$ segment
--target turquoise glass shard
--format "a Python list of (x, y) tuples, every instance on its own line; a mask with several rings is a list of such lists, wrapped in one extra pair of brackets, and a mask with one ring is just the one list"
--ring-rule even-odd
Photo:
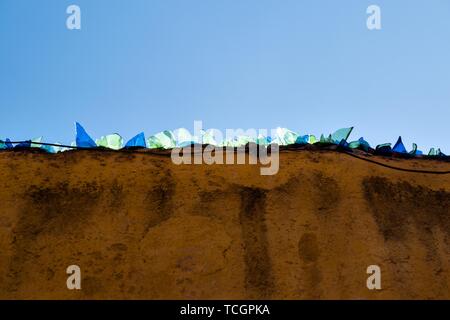
[(43, 138), (42, 135), (41, 137), (35, 138), (31, 140), (31, 147), (34, 148), (41, 148), (41, 145), (38, 143), (41, 143)]
[(401, 136), (400, 136), (397, 141), (393, 148), (392, 149), (393, 152), (400, 153), (407, 153), (407, 151), (402, 141)]
[(39, 147), (49, 153), (56, 153), (57, 151), (57, 149), (55, 149), (60, 147), (49, 146), (47, 145), (42, 145)]
[(357, 141), (353, 141), (349, 143), (348, 147), (354, 149), (360, 149), (365, 151), (368, 152), (370, 147), (369, 143), (366, 141), (365, 141), (363, 137), (360, 137)]
[(126, 143), (125, 148), (140, 147), (144, 148), (146, 147), (145, 136), (143, 132), (141, 132), (132, 138)]
[(302, 136), (298, 136), (295, 143), (298, 144), (313, 144), (318, 141), (314, 135), (304, 135)]
[(349, 148), (354, 149), (359, 149), (360, 145), (360, 142), (358, 141), (351, 141), (348, 146)]
[(329, 138), (331, 141), (328, 142), (339, 144), (342, 140), (346, 141), (350, 135), (353, 129), (353, 127), (349, 127), (351, 128), (342, 128), (334, 132)]
[(256, 143), (260, 145), (266, 146), (270, 144), (272, 140), (271, 137), (267, 137), (261, 134), (257, 136)]
[(14, 147), (14, 145), (12, 144), (10, 139), (8, 138), (7, 137), (4, 141), (0, 141), (0, 149), (13, 149)]
[(147, 147), (150, 148), (160, 148), (167, 149), (174, 148), (176, 147), (176, 143), (175, 138), (171, 132), (167, 130), (162, 132), (161, 132), (154, 135), (148, 138), (147, 143)]
[(120, 135), (115, 133), (116, 134), (112, 134), (104, 136), (103, 136), (99, 139), (96, 140), (96, 145), (99, 146), (115, 150), (118, 150), (122, 148), (123, 144), (123, 139)]
[(413, 155), (416, 155), (417, 153), (417, 144), (415, 143), (412, 144), (412, 149), (409, 153)]
[(416, 143), (413, 143), (412, 148), (412, 149), (409, 153), (413, 155), (422, 155), (423, 153), (422, 151), (418, 150), (418, 147)]
[(77, 147), (88, 148), (94, 148), (97, 146), (93, 139), (89, 136), (83, 127), (77, 122), (76, 123), (76, 145)]
[(443, 157), (447, 156), (439, 149), (441, 148), (434, 149), (436, 148), (431, 148), (428, 154), (430, 156), (436, 156)]

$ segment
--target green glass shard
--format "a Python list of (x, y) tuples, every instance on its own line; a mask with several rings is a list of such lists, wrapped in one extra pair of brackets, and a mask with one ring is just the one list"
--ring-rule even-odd
[(171, 132), (167, 130), (166, 131), (160, 132), (154, 135), (149, 137), (147, 140), (147, 147), (150, 148), (158, 148), (169, 149), (174, 148), (176, 147), (176, 143), (175, 138), (172, 132)]
[(161, 133), (159, 133), (155, 135), (159, 140), (161, 144), (164, 149), (168, 149), (176, 147), (176, 142), (172, 132), (168, 130), (166, 130)]
[(150, 136), (147, 140), (147, 144), (146, 142), (148, 148), (153, 149), (158, 148), (162, 148), (162, 147), (158, 139), (154, 136)]
[(321, 134), (319, 142), (320, 141), (321, 143), (325, 142), (325, 138), (323, 134)]
[(118, 134), (111, 134), (109, 135), (103, 136), (99, 139), (96, 140), (97, 147), (98, 146), (105, 147), (111, 149), (117, 150), (122, 148), (123, 146), (123, 138)]
[(331, 133), (328, 137), (326, 137), (322, 134), (321, 133), (320, 139), (320, 143), (332, 143), (334, 142), (332, 138), (332, 137)]
[(286, 128), (281, 128), (279, 126), (276, 130), (276, 133), (274, 139), (270, 142), (272, 143), (276, 143), (280, 145), (286, 145), (295, 144), (296, 141), (299, 135), (296, 133)]
[(309, 144), (313, 144), (317, 142), (317, 138), (313, 135), (309, 135), (308, 142)]

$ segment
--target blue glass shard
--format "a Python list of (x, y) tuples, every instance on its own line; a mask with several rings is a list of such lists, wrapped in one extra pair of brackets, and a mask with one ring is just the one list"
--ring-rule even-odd
[(94, 140), (90, 137), (82, 126), (77, 122), (76, 123), (76, 146), (78, 147), (89, 148), (93, 148), (97, 147), (97, 146)]
[(9, 138), (6, 138), (5, 143), (6, 148), (8, 149), (12, 149), (14, 147)]
[(392, 149), (393, 152), (400, 153), (407, 153), (406, 149), (402, 141), (401, 136), (400, 136), (397, 141), (396, 143)]
[(145, 136), (143, 132), (140, 133), (132, 138), (126, 143), (125, 148), (136, 147), (141, 147), (145, 148), (146, 147)]
[(305, 135), (303, 136), (298, 136), (295, 142), (297, 144), (308, 144), (309, 140), (309, 135)]
[(29, 141), (25, 141), (17, 144), (14, 148), (30, 148), (31, 146), (31, 140), (27, 140)]
[(377, 153), (382, 154), (387, 154), (392, 152), (391, 145), (390, 143), (384, 143), (386, 144), (381, 144), (376, 146), (376, 149)]
[(349, 143), (344, 139), (343, 139), (339, 142), (338, 146), (339, 144), (339, 147), (347, 148), (349, 147)]
[(360, 137), (358, 141), (360, 144), (360, 148), (365, 151), (368, 152), (370, 148), (370, 144), (365, 140), (364, 139), (363, 137)]

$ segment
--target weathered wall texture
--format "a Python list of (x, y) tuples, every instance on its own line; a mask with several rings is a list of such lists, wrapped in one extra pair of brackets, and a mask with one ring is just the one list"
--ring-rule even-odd
[[(409, 173), (390, 170), (339, 153), (322, 151), (282, 152), (280, 172), (273, 176), (260, 176), (258, 165), (173, 165), (170, 158), (144, 153), (77, 151), (55, 155), (14, 152), (0, 152), (0, 299), (245, 299), (345, 299), (450, 298), (450, 176)], [(402, 167), (450, 170), (450, 164), (432, 161), (376, 159)], [(80, 265), (82, 273), (82, 291), (71, 291), (66, 288), (66, 268), (73, 264)], [(366, 268), (373, 264), (381, 266), (382, 291), (369, 291), (366, 286)]]

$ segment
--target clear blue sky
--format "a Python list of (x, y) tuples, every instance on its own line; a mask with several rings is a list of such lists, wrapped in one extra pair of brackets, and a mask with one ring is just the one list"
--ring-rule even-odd
[[(80, 121), (94, 138), (117, 131), (126, 139), (141, 131), (148, 135), (162, 130), (183, 127), (193, 131), (193, 120), (202, 120), (206, 128), (262, 128), (287, 127), (300, 133), (329, 133), (341, 127), (356, 126), (352, 139), (363, 135), (372, 145), (393, 141), (401, 134), (408, 149), (416, 141), (421, 149), (438, 146), (446, 153), (450, 153), (450, 0), (417, 1), (407, 0), (386, 1), (344, 0), (238, 0), (70, 0), (0, 0), (0, 138), (25, 139), (43, 135), (46, 141), (69, 143), (74, 140), (74, 121)], [(366, 9), (371, 3), (381, 6), (382, 31), (369, 31), (366, 27)], [(74, 3), (81, 7), (82, 30), (69, 31), (66, 27), (66, 7)]]

